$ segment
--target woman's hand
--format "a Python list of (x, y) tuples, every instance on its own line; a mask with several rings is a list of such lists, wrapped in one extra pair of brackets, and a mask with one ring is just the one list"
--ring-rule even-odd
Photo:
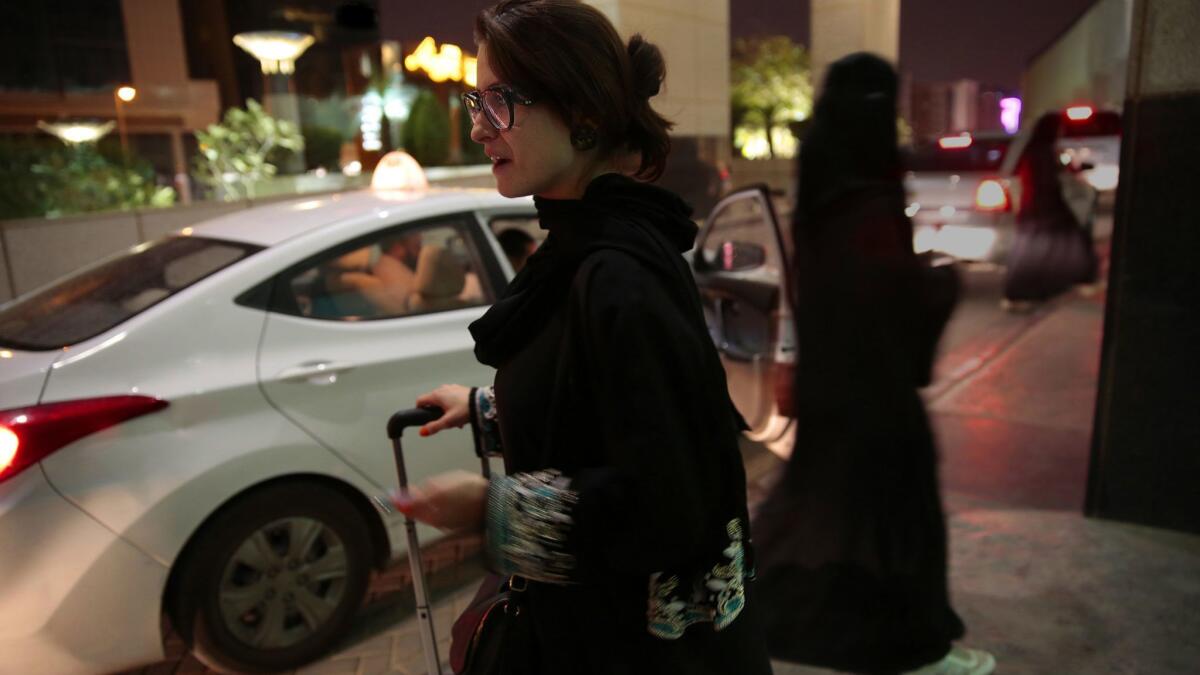
[(432, 477), (420, 486), (393, 498), (393, 502), (398, 510), (413, 519), (444, 530), (458, 531), (465, 530), (478, 530), (483, 528), (488, 481), (480, 475), (463, 471), (452, 471)]
[(469, 420), (469, 406), (470, 388), (453, 384), (446, 384), (418, 397), (415, 402), (418, 407), (435, 406), (442, 409), (444, 413), (441, 417), (421, 427), (420, 436), (429, 436), (451, 427), (456, 428), (464, 426)]

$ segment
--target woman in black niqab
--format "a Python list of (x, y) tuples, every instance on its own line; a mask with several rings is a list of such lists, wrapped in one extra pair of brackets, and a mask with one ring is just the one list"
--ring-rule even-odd
[(1074, 178), (1064, 175), (1055, 145), (1062, 122), (1060, 114), (1046, 114), (1037, 121), (1018, 161), (1016, 173), (1021, 186), (1020, 199), (1017, 208), (1014, 243), (1007, 260), (1004, 295), (1008, 301), (1034, 301), (1045, 300), (1067, 290), (1074, 284), (1094, 282), (1098, 266), (1090, 235), (1068, 204), (1062, 180)]
[(832, 64), (800, 153), (797, 204), (794, 218), (796, 323), (798, 352), (794, 393), (797, 429), (794, 451), (781, 478), (754, 517), (752, 531), (758, 546), (758, 571), (772, 657), (853, 672), (892, 673), (942, 662), (965, 627), (950, 605), (947, 591), (946, 528), (939, 492), (934, 441), (916, 388), (929, 378), (917, 359), (920, 267), (912, 247), (912, 227), (904, 212), (904, 196), (896, 133), (896, 75), (888, 63), (870, 54), (855, 54)]

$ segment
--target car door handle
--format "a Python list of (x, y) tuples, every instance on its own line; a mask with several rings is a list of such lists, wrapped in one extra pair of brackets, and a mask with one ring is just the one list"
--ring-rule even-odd
[(311, 384), (322, 386), (336, 384), (339, 374), (349, 371), (355, 367), (353, 363), (322, 360), (306, 362), (286, 369), (280, 372), (275, 378), (280, 381), (291, 382), (306, 381)]

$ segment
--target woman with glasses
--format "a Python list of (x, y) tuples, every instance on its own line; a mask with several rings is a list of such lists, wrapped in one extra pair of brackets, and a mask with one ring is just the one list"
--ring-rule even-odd
[(416, 404), (440, 406), (446, 413), (422, 429), (423, 436), (470, 423), (480, 452), (502, 452), (508, 475), (488, 481), (464, 472), (440, 475), (396, 501), (412, 517), (447, 530), (483, 530), (490, 569), (513, 579), (521, 609), (506, 616), (501, 672), (530, 674), (595, 673), (769, 673), (770, 669), (760, 632), (754, 621), (744, 473), (737, 441), (741, 421), (729, 398), (723, 369), (707, 332), (697, 291), (682, 254), (692, 247), (696, 232), (688, 207), (678, 196), (648, 183), (662, 174), (669, 147), (668, 122), (650, 107), (666, 73), (660, 50), (636, 35), (626, 44), (601, 12), (587, 5), (567, 0), (505, 0), (478, 15), (478, 89), (463, 96), (473, 122), (471, 135), (491, 157), (498, 188), (506, 196), (533, 195), (547, 238), (495, 305), (471, 327), (479, 360), (497, 369), (493, 386), (472, 389), (449, 384), (419, 398)]

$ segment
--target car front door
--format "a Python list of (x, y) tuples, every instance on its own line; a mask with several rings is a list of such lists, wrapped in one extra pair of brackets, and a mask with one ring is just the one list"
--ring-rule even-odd
[[(471, 386), (491, 383), (493, 372), (475, 360), (468, 324), (483, 314), (505, 281), (491, 244), (474, 214), (460, 214), (397, 226), (327, 249), (277, 276), (258, 358), (261, 387), (272, 404), (290, 419), (384, 490), (397, 487), (397, 478), (384, 425), (395, 410), (412, 407), (417, 396), (447, 382)], [(469, 431), (453, 430), (410, 445), (406, 464), (413, 483), (452, 468), (477, 469)]]
[(788, 298), (787, 248), (766, 186), (755, 186), (732, 193), (718, 203), (701, 229), (693, 255), (692, 265), (703, 302), (706, 321), (725, 368), (732, 399), (750, 427), (749, 437), (770, 444), (786, 435), (791, 421), (776, 399), (775, 377), (790, 378), (788, 366), (794, 361), (794, 342)]

